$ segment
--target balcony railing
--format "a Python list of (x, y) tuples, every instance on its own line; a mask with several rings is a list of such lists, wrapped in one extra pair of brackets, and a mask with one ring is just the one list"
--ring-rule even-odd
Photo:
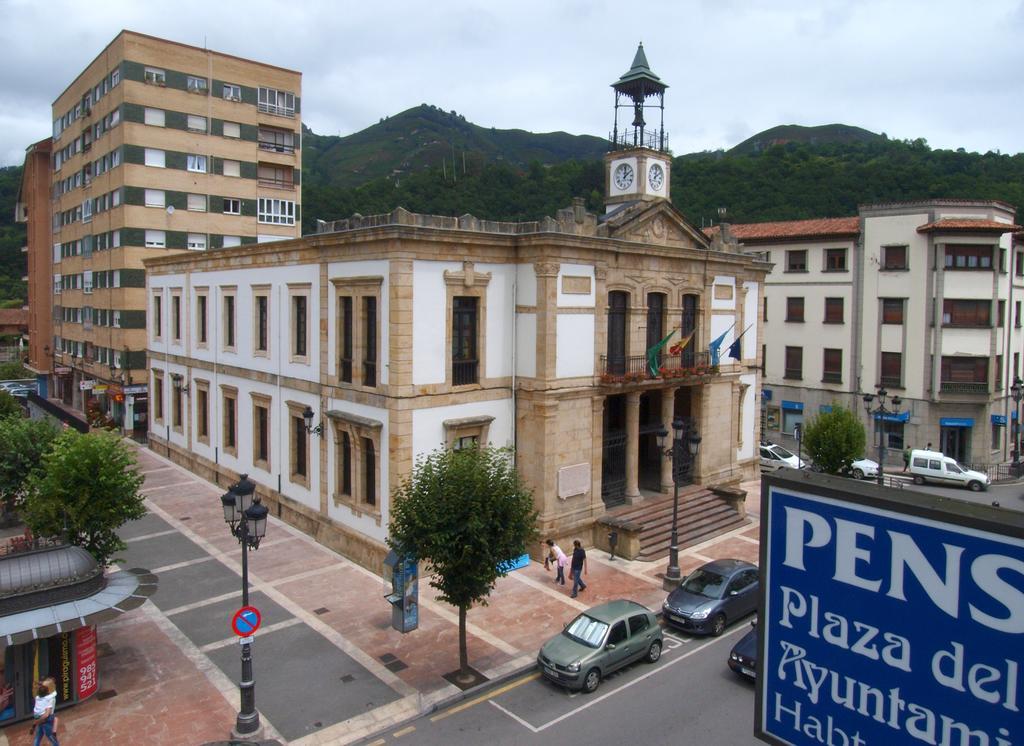
[(460, 360), (452, 362), (452, 371), (453, 385), (463, 385), (474, 384), (478, 382), (478, 360)]
[(287, 117), (295, 117), (295, 111), (294, 106), (282, 106), (260, 102), (258, 105), (258, 111), (275, 115)]
[(652, 130), (645, 130), (641, 133), (627, 127), (623, 132), (609, 134), (609, 141), (615, 149), (626, 149), (642, 147), (662, 151), (667, 151), (669, 147), (669, 141), (668, 134), (660, 132), (656, 128)]
[(284, 189), (294, 189), (294, 182), (289, 179), (282, 179), (263, 177), (258, 177), (258, 184), (261, 186), (266, 186)]
[(989, 390), (987, 382), (956, 382), (944, 381), (940, 383), (940, 393), (951, 394), (988, 394)]
[(649, 380), (681, 378), (717, 373), (717, 368), (711, 366), (709, 352), (685, 352), (681, 355), (658, 355), (656, 373), (652, 376), (647, 355), (629, 356), (613, 356), (601, 355), (600, 360), (600, 373), (603, 382), (616, 383)]
[(265, 151), (281, 153), (295, 153), (295, 146), (292, 144), (288, 144), (259, 140), (258, 145), (259, 149)]

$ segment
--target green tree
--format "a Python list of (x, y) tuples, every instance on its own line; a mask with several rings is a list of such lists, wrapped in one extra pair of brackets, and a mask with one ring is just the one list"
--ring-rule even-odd
[(0, 380), (25, 380), (35, 377), (32, 373), (24, 368), (20, 362), (8, 362), (4, 363), (0, 363)]
[(828, 473), (838, 474), (853, 461), (863, 456), (866, 442), (864, 427), (851, 411), (837, 405), (833, 405), (832, 411), (822, 413), (810, 420), (804, 427), (803, 444), (814, 463)]
[(488, 447), (456, 450), (438, 449), (418, 459), (410, 476), (406, 478), (394, 493), (388, 544), (399, 553), (410, 553), (425, 564), (433, 575), (430, 585), (439, 591), (439, 599), (459, 608), (459, 639), (460, 677), (469, 677), (466, 632), (467, 610), (474, 604), (487, 605), (487, 598), (498, 578), (506, 575), (505, 562), (523, 554), (536, 537), (533, 497), (516, 472), (510, 449)]
[(25, 411), (16, 397), (6, 391), (0, 391), (0, 420), (4, 420), (10, 418), (20, 418), (24, 417)]
[[(44, 455), (49, 451), (59, 432), (48, 420), (33, 420), (22, 417), (20, 405), (15, 404), (18, 408), (19, 417), (0, 417), (0, 498), (3, 504), (3, 515), (0, 523), (9, 524), (20, 500), (24, 493), (29, 476), (41, 467)], [(15, 398), (5, 394), (0, 397), (0, 401)]]
[(115, 531), (125, 522), (140, 518), (146, 513), (140, 489), (144, 478), (138, 471), (134, 453), (119, 436), (109, 431), (100, 431), (81, 434), (74, 430), (66, 430), (54, 441), (54, 447), (42, 458), (42, 468), (30, 475), (20, 511), (23, 519), (36, 535), (65, 535), (69, 542), (87, 549), (100, 564), (106, 565), (115, 554), (126, 546)]

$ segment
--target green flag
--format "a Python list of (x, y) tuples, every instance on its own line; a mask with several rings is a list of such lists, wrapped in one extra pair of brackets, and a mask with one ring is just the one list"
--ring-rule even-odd
[(679, 329), (673, 329), (659, 342), (647, 350), (647, 359), (650, 375), (653, 377), (658, 375), (658, 355), (676, 333)]

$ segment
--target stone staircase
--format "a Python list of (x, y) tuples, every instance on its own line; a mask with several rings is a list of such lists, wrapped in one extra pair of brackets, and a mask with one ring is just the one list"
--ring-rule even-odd
[[(678, 531), (680, 548), (690, 546), (743, 526), (748, 523), (727, 500), (715, 494), (704, 486), (697, 485), (679, 489)], [(667, 556), (670, 544), (673, 500), (670, 495), (646, 499), (638, 504), (616, 508), (608, 512), (608, 517), (618, 522), (641, 525), (639, 561), (653, 561)]]

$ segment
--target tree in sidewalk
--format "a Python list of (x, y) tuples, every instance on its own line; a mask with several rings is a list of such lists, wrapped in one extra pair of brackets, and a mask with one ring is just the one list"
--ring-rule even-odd
[(19, 404), (19, 417), (0, 417), (0, 497), (3, 513), (0, 523), (9, 524), (25, 491), (30, 475), (41, 468), (44, 456), (51, 448), (59, 433), (58, 429), (47, 420), (33, 420), (22, 417)]
[(510, 449), (487, 447), (456, 450), (440, 449), (418, 459), (411, 474), (395, 491), (392, 505), (388, 544), (398, 552), (411, 554), (425, 563), (432, 576), (430, 585), (439, 591), (439, 599), (459, 608), (459, 678), (470, 677), (466, 635), (467, 610), (474, 604), (487, 605), (487, 598), (498, 578), (507, 575), (507, 561), (522, 555), (536, 538), (536, 516), (532, 494), (524, 485), (514, 466)]
[(109, 431), (95, 431), (84, 435), (69, 429), (59, 435), (50, 451), (43, 457), (42, 468), (31, 474), (21, 508), (22, 518), (37, 536), (65, 536), (70, 543), (86, 548), (101, 565), (107, 564), (116, 552), (123, 550), (126, 546), (115, 531), (125, 522), (141, 518), (146, 512), (140, 490), (144, 478), (137, 469), (135, 456), (130, 447), (117, 435)]
[(826, 473), (837, 474), (848, 468), (853, 461), (864, 456), (866, 437), (863, 425), (851, 411), (840, 406), (833, 404), (832, 411), (820, 413), (805, 425), (802, 441), (812, 461)]

